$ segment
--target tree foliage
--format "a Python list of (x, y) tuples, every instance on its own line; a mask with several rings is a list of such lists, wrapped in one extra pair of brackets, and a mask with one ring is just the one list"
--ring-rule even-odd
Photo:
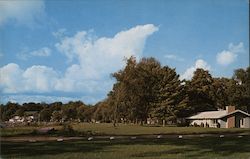
[(93, 106), (87, 105), (80, 101), (71, 101), (67, 103), (58, 102), (50, 103), (33, 103), (33, 102), (21, 104), (9, 102), (5, 104), (1, 104), (0, 109), (1, 120), (6, 121), (15, 116), (24, 116), (27, 111), (33, 111), (38, 113), (41, 121), (52, 121), (56, 122), (69, 121), (73, 121), (90, 122), (94, 121), (107, 122), (113, 122), (115, 127), (117, 122), (130, 122), (144, 124), (148, 118), (157, 120), (161, 122), (167, 121), (176, 123), (178, 119), (187, 117), (198, 112), (223, 109), (228, 105), (234, 105), (239, 109), (250, 112), (250, 67), (243, 69), (242, 68), (235, 70), (234, 75), (230, 78), (223, 77), (219, 78), (212, 77), (209, 71), (197, 68), (191, 80), (180, 80), (179, 76), (174, 69), (167, 66), (161, 66), (160, 62), (153, 58), (143, 58), (138, 62), (132, 57), (126, 60), (126, 65), (123, 69), (111, 74), (116, 81), (113, 86), (112, 90), (108, 93), (107, 98), (99, 102)]

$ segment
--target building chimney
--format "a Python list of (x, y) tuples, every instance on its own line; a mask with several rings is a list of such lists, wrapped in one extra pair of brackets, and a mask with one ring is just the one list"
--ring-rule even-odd
[(231, 113), (231, 112), (235, 111), (235, 106), (226, 106), (226, 109), (227, 113)]
[[(227, 119), (227, 128), (234, 128), (235, 126), (235, 116), (233, 115), (234, 116), (229, 116)], [(235, 106), (226, 106), (227, 115), (228, 114), (232, 112), (235, 111)]]

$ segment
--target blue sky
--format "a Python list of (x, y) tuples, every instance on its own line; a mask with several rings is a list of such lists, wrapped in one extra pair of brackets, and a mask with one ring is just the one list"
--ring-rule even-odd
[(86, 103), (94, 103), (105, 98), (107, 93), (111, 90), (114, 79), (110, 78), (110, 74), (124, 67), (124, 58), (133, 55), (138, 58), (145, 57), (154, 57), (160, 61), (162, 65), (166, 65), (175, 68), (181, 79), (191, 79), (193, 72), (196, 68), (208, 69), (214, 77), (231, 77), (235, 69), (249, 67), (249, 0), (187, 0), (129, 0), (125, 1), (121, 0), (91, 0), (82, 1), (78, 0), (70, 1), (41, 1), (21, 0), (19, 1), (0, 1), (0, 80), (1, 102), (5, 103), (9, 100), (22, 103), (31, 101), (40, 102), (51, 102), (60, 100), (66, 102), (70, 100), (82, 100)]

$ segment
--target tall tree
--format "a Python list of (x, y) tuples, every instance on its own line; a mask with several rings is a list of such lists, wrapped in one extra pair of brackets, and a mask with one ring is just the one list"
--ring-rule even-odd
[(192, 109), (193, 113), (204, 111), (212, 110), (216, 110), (215, 94), (214, 92), (213, 79), (209, 72), (202, 69), (197, 69), (194, 73), (194, 75), (190, 82), (189, 80), (188, 83), (187, 81), (189, 100), (190, 98), (190, 104), (192, 105)]
[(157, 77), (159, 78), (156, 80), (160, 82), (155, 83), (155, 87), (154, 88), (156, 89), (155, 94), (157, 98), (154, 99), (156, 103), (154, 107), (152, 112), (154, 116), (162, 120), (164, 126), (165, 124), (165, 120), (175, 122), (178, 117), (183, 117), (188, 115), (186, 111), (184, 110), (188, 110), (188, 97), (186, 93), (185, 88), (181, 81), (179, 79), (179, 75), (176, 74), (175, 70), (165, 66), (158, 72)]
[(127, 117), (131, 120), (135, 122), (139, 121), (142, 124), (147, 118), (151, 107), (154, 101), (155, 96), (153, 94), (153, 88), (156, 81), (156, 77), (157, 71), (161, 68), (160, 63), (153, 58), (142, 58), (140, 62), (136, 63), (135, 57), (131, 57), (131, 58), (127, 60), (127, 64), (125, 69), (118, 72), (113, 75), (117, 81), (113, 88), (112, 94), (115, 111), (123, 110), (127, 109)]
[(231, 82), (231, 86), (228, 91), (229, 92), (230, 100), (230, 104), (235, 105), (240, 109), (250, 112), (250, 67), (249, 67), (245, 69), (239, 69), (235, 70), (233, 77), (233, 81)]

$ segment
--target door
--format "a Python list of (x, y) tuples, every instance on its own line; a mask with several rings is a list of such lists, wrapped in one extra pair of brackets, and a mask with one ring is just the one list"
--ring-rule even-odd
[(235, 126), (236, 128), (240, 128), (241, 126), (241, 118), (243, 117), (239, 116), (241, 115), (235, 114)]

